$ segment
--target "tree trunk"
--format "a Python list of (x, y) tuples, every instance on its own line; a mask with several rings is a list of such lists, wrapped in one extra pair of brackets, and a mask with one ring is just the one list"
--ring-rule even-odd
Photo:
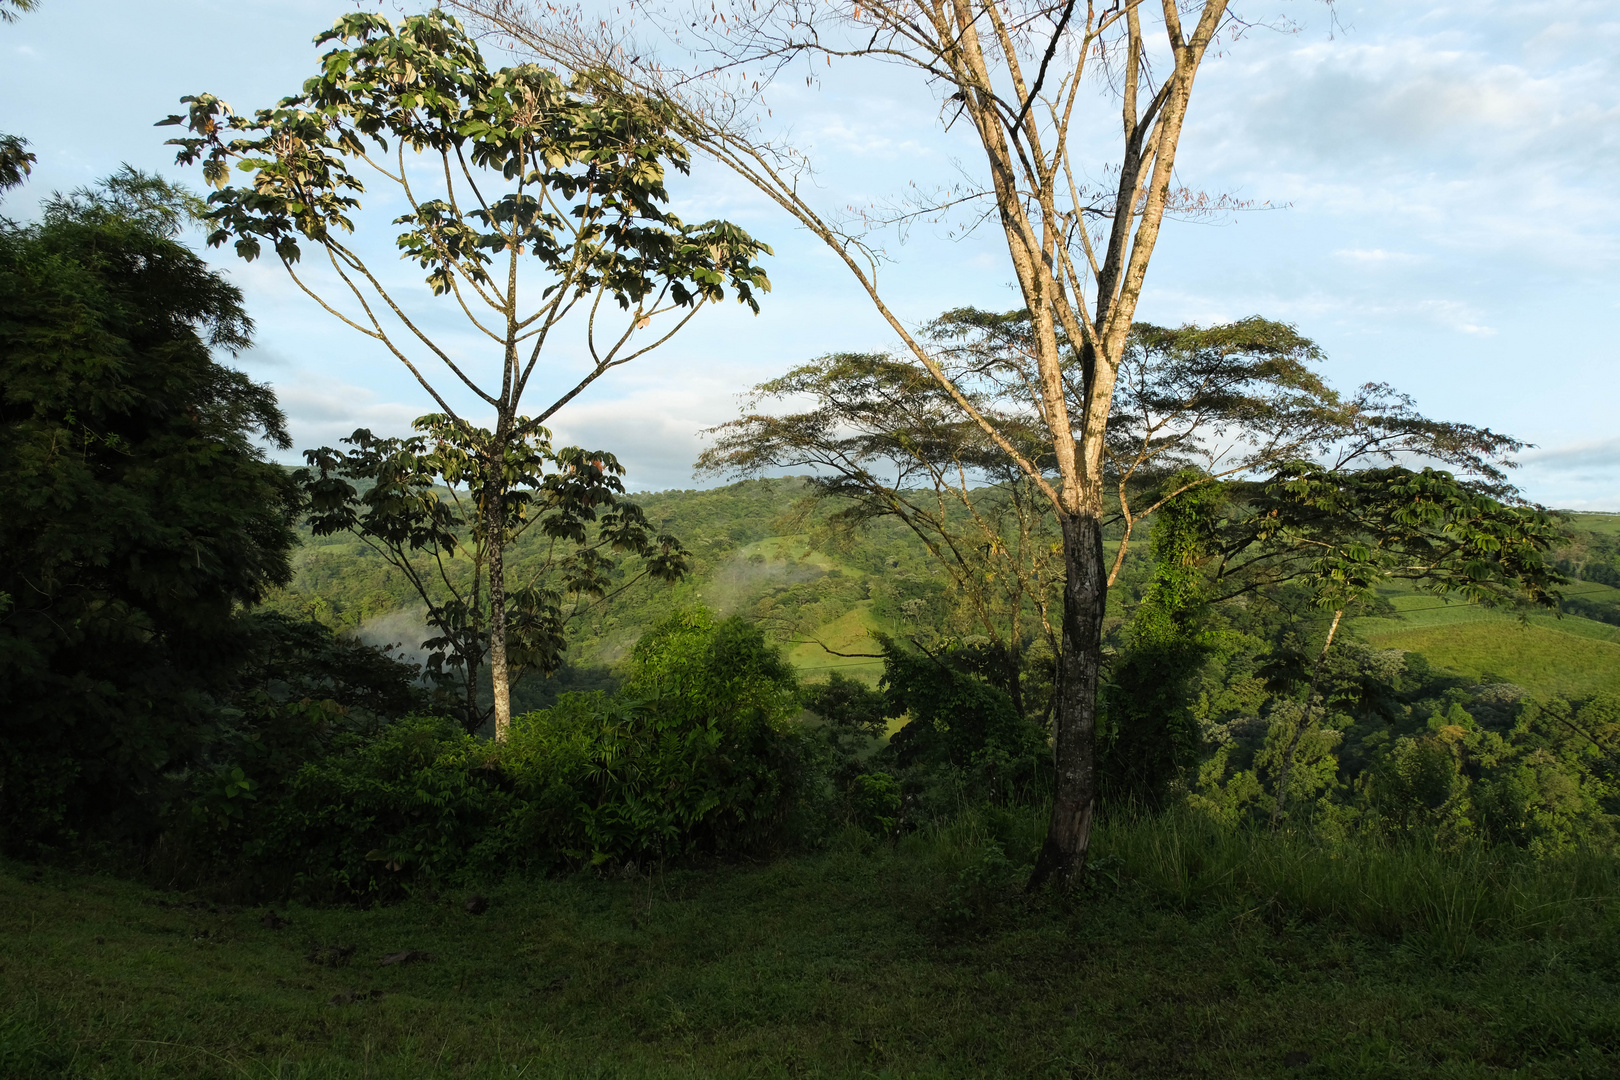
[(1272, 829), (1277, 828), (1282, 818), (1286, 799), (1290, 771), (1297, 747), (1309, 723), (1321, 673), (1344, 610), (1339, 608), (1335, 613), (1323, 647), (1314, 666), (1311, 680), (1308, 688), (1302, 717), (1285, 751), (1279, 775), (1277, 794), (1271, 824)]
[(509, 733), (511, 719), (509, 678), (507, 657), (504, 570), (504, 492), (497, 481), (492, 485), (486, 500), (485, 525), (487, 529), (490, 612), (489, 647), (494, 717), (494, 734), (496, 741), (505, 741)]
[(1015, 634), (1009, 634), (1009, 644), (1004, 658), (1006, 662), (1006, 675), (1008, 692), (1014, 709), (1020, 717), (1025, 716), (1021, 670), (1021, 649), (1017, 646)]
[(1028, 885), (1033, 890), (1052, 880), (1065, 889), (1079, 882), (1084, 873), (1096, 796), (1096, 764), (1097, 695), (1101, 662), (1101, 630), (1106, 601), (1105, 569), (1100, 511), (1092, 509), (1062, 516), (1066, 576), (1062, 622), (1062, 654), (1059, 661), (1055, 742), (1056, 787), (1049, 831)]

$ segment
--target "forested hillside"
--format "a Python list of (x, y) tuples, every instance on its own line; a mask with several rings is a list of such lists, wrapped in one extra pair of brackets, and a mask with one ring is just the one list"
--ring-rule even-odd
[[(536, 675), (519, 688), (518, 699), (528, 708), (553, 700), (558, 689), (604, 684), (639, 635), (677, 610), (696, 605), (749, 618), (786, 646), (794, 665), (810, 680), (836, 670), (874, 682), (882, 670), (881, 658), (837, 655), (880, 651), (869, 630), (930, 645), (942, 640), (972, 638), (981, 632), (944, 573), (916, 535), (894, 519), (879, 519), (854, 530), (828, 526), (837, 505), (817, 500), (803, 478), (757, 479), (708, 489), (646, 493), (633, 496), (659, 528), (676, 535), (693, 555), (689, 577), (677, 584), (642, 582), (603, 602), (573, 626), (568, 666), (550, 682)], [(1559, 612), (1504, 613), (1394, 585), (1381, 591), (1385, 605), (1350, 622), (1350, 635), (1378, 648), (1418, 652), (1438, 667), (1487, 683), (1513, 683), (1535, 693), (1582, 695), (1598, 691), (1620, 692), (1620, 515), (1575, 513), (1565, 517), (1570, 540), (1555, 553), (1556, 565), (1571, 578)], [(275, 611), (313, 618), (374, 644), (394, 644), (402, 655), (420, 654), (419, 644), (431, 635), (408, 583), (349, 534), (315, 537), (305, 527), (293, 559), (295, 579), (266, 602)], [(1109, 604), (1108, 640), (1114, 646), (1153, 572), (1149, 549), (1134, 546)], [(538, 536), (520, 542), (514, 562), (520, 569), (542, 542)]]
[[(575, 685), (583, 673), (611, 668), (645, 631), (681, 608), (700, 605), (757, 622), (773, 640), (789, 645), (794, 664), (808, 675), (843, 668), (873, 679), (882, 662), (872, 657), (837, 657), (815, 643), (840, 652), (877, 652), (867, 630), (933, 640), (977, 632), (965, 612), (952, 602), (941, 568), (916, 537), (898, 522), (879, 520), (856, 532), (829, 530), (826, 519), (835, 507), (812, 504), (810, 488), (801, 478), (750, 480), (712, 489), (651, 493), (633, 497), (660, 528), (677, 536), (692, 555), (688, 578), (672, 585), (644, 581), (600, 603), (573, 627), (569, 671), (560, 672), (560, 684)], [(315, 537), (305, 528), (292, 583), (266, 601), (273, 610), (314, 618), (378, 644), (397, 644), (408, 654), (430, 635), (408, 582), (348, 534)], [(511, 559), (517, 578), (545, 541), (537, 535), (519, 542)], [(555, 695), (532, 679), (520, 692), (526, 701), (546, 700)], [(636, 575), (634, 560), (623, 568), (624, 578)]]

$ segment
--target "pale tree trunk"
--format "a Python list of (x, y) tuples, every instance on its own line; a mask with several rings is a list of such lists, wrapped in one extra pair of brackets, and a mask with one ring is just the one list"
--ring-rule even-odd
[(1293, 760), (1302, 737), (1309, 725), (1322, 671), (1343, 613), (1343, 609), (1337, 609), (1334, 614), (1324, 645), (1313, 668), (1312, 677), (1307, 690), (1304, 708), (1300, 722), (1293, 733), (1284, 754), (1278, 780), (1276, 800), (1270, 826), (1274, 829), (1280, 824), (1284, 811)]
[[(614, 70), (629, 84), (680, 109), (697, 149), (737, 172), (824, 241), (856, 277), (884, 319), (957, 404), (1050, 500), (1063, 532), (1066, 580), (1055, 726), (1056, 793), (1051, 828), (1034, 879), (1072, 885), (1083, 871), (1096, 797), (1097, 692), (1108, 570), (1103, 557), (1101, 522), (1104, 445), (1116, 375), (1164, 213), (1171, 204), (1176, 151), (1197, 70), (1226, 12), (1227, 0), (1159, 0), (1173, 65), (1145, 105), (1137, 101), (1145, 45), (1137, 5), (1068, 5), (1050, 35), (1022, 36), (1034, 13), (994, 0), (877, 1), (806, 5), (768, 0), (731, 3), (725, 29), (705, 40), (729, 62), (751, 55), (771, 61), (822, 51), (844, 57), (867, 55), (912, 62), (926, 77), (950, 82), (981, 143), (1012, 266), (1031, 316), (1038, 372), (1031, 400), (1050, 433), (1056, 479), (1024, 453), (963, 393), (885, 301), (865, 249), (812, 207), (781, 149), (754, 132), (728, 89), (706, 90), (707, 76), (690, 81), (657, 64), (637, 65), (641, 53), (604, 21), (586, 20), (523, 0), (450, 0), (545, 58), (579, 71)], [(1087, 59), (1123, 19), (1128, 47), (1122, 96), (1123, 148), (1107, 243), (1099, 252), (1089, 242), (1086, 200), (1075, 189), (1089, 166), (1070, 160), (1069, 126)], [(813, 23), (822, 17), (857, 30), (849, 49), (817, 44)], [(1058, 328), (1072, 345), (1083, 345), (1077, 381), (1065, 369)], [(1198, 13), (1190, 35), (1183, 30), (1182, 8)]]
[(504, 569), (504, 494), (497, 470), (495, 480), (490, 481), (485, 510), (485, 526), (487, 530), (490, 615), (489, 643), (495, 741), (505, 741), (509, 733), (511, 721), (509, 672), (507, 652)]

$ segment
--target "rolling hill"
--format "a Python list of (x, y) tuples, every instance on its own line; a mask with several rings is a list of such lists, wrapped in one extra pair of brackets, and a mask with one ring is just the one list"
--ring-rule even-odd
[[(693, 574), (678, 585), (638, 585), (576, 626), (571, 657), (573, 671), (548, 686), (529, 686), (521, 696), (529, 706), (551, 697), (560, 688), (600, 681), (645, 630), (679, 608), (698, 604), (755, 619), (787, 647), (790, 660), (812, 681), (833, 671), (875, 681), (882, 662), (859, 654), (877, 652), (874, 631), (902, 636), (924, 621), (950, 618), (945, 578), (916, 539), (894, 522), (876, 522), (851, 544), (812, 544), (820, 514), (802, 512), (806, 485), (801, 478), (748, 480), (714, 489), (659, 492), (634, 496), (654, 522), (680, 538), (693, 555)], [(1357, 619), (1348, 629), (1374, 646), (1421, 652), (1435, 665), (1485, 681), (1513, 682), (1537, 694), (1620, 693), (1620, 626), (1572, 614), (1536, 613), (1526, 619), (1398, 588), (1387, 593), (1398, 617)], [(399, 643), (407, 654), (427, 635), (415, 597), (382, 560), (346, 536), (321, 538), (305, 535), (293, 583), (270, 601), (273, 608), (315, 617), (372, 641)], [(1596, 581), (1576, 581), (1565, 591), (1598, 608), (1620, 612), (1620, 590)], [(1575, 514), (1572, 527), (1597, 536), (1620, 535), (1620, 515)], [(521, 544), (513, 562), (520, 566), (528, 554)]]

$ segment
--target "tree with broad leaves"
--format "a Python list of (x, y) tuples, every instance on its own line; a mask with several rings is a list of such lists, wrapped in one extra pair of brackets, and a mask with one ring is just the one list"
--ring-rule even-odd
[[(252, 261), (267, 247), (297, 286), (330, 314), (395, 355), (437, 404), (452, 445), (480, 460), (478, 504), (487, 536), (488, 632), (496, 735), (504, 738), (511, 716), (504, 566), (506, 503), (514, 478), (506, 467), (507, 453), (603, 374), (657, 348), (729, 289), (753, 309), (769, 281), (754, 260), (770, 249), (730, 222), (685, 223), (667, 210), (666, 169), (687, 170), (688, 158), (668, 107), (604, 76), (568, 80), (533, 64), (491, 68), (458, 20), (436, 10), (395, 23), (376, 14), (347, 14), (314, 40), (331, 47), (301, 91), (272, 107), (240, 115), (211, 93), (182, 98), (189, 111), (161, 123), (187, 127), (189, 135), (174, 140), (180, 163), (200, 163), (210, 185), (211, 245), (233, 241), (238, 254)], [(388, 284), (349, 240), (368, 180), (379, 181), (397, 195), (406, 211), (393, 219), (398, 250), (421, 267), (432, 295), (456, 306), (494, 359), (494, 380), (479, 380), (477, 359), (457, 356), (427, 329), (427, 313)], [(522, 412), (522, 399), (554, 333), (571, 314), (582, 318), (589, 365), (580, 381), (530, 418)], [(464, 393), (495, 415), (492, 428), (478, 427), (451, 402)], [(306, 245), (326, 257), (326, 283), (302, 269)], [(246, 186), (229, 186), (232, 168), (248, 176)], [(448, 378), (429, 378), (436, 363)]]
[[(1253, 27), (1233, 0), (939, 0), (640, 0), (619, 20), (585, 7), (534, 0), (448, 0), (514, 44), (573, 72), (611, 71), (625, 86), (669, 104), (696, 151), (733, 171), (822, 241), (851, 274), (913, 358), (928, 371), (962, 417), (980, 427), (1049, 503), (1062, 536), (1061, 647), (1055, 745), (1057, 775), (1051, 822), (1032, 880), (1073, 884), (1084, 872), (1096, 792), (1097, 696), (1108, 585), (1103, 529), (1108, 512), (1106, 443), (1116, 387), (1157, 241), (1167, 218), (1225, 214), (1246, 204), (1183, 186), (1178, 152), (1199, 71)], [(879, 231), (948, 217), (996, 231), (1031, 321), (1035, 377), (1022, 391), (1044, 426), (1041, 452), (1034, 456), (941, 365), (896, 304), (883, 273)], [(961, 131), (972, 151), (949, 159), (961, 177), (916, 176), (899, 206), (852, 213), (820, 203), (808, 176), (816, 162), (789, 136), (772, 131), (768, 98), (786, 78), (811, 80), (861, 62), (914, 74), (914, 94), (934, 97), (941, 127)], [(1067, 340), (1079, 349), (1079, 362), (1066, 374)], [(1094, 123), (1107, 109), (1117, 122)]]
[(157, 827), (162, 794), (174, 774), (196, 764), (217, 736), (240, 664), (254, 651), (252, 624), (241, 613), (288, 580), (299, 499), (284, 470), (266, 459), (262, 442), (284, 450), (290, 445), (273, 392), (213, 358), (250, 347), (252, 326), (238, 290), (177, 239), (200, 201), (169, 183), (127, 168), (92, 188), (49, 197), (37, 224), (0, 223), (0, 555), (0, 848), (13, 852), (99, 832), (111, 838), (151, 837)]
[[(36, 156), (25, 149), (29, 141), (18, 136), (0, 133), (0, 192), (21, 185), (31, 172), (32, 165), (37, 162)], [(16, 20), (18, 13), (34, 10), (37, 6), (37, 0), (0, 0), (0, 22), (10, 23)]]
[(29, 141), (18, 136), (0, 133), (0, 191), (21, 185), (31, 173), (32, 167), (37, 161), (36, 155), (26, 150)]
[[(426, 642), (429, 676), (455, 699), (454, 708), (466, 731), (477, 732), (493, 711), (480, 698), (481, 671), (487, 660), (486, 597), (495, 538), (510, 546), (533, 528), (542, 536), (539, 555), (506, 594), (506, 644), (509, 676), (514, 686), (529, 669), (550, 675), (563, 663), (568, 623), (642, 578), (672, 582), (686, 572), (685, 552), (673, 537), (655, 533), (639, 507), (623, 500), (622, 467), (609, 452), (551, 447), (549, 431), (535, 423), (522, 425), (505, 441), (502, 462), (506, 486), (499, 533), (492, 532), (481, 500), (491, 489), (481, 448), (493, 438), (487, 430), (467, 434), (448, 416), (428, 416), (416, 422), (420, 435), (405, 439), (380, 439), (362, 428), (345, 441), (354, 448), (346, 452), (325, 448), (305, 453), (311, 467), (295, 475), (310, 503), (309, 522), (317, 536), (348, 530), (403, 574), (422, 600), (435, 635)], [(623, 554), (641, 558), (639, 572), (624, 582), (615, 578)]]

